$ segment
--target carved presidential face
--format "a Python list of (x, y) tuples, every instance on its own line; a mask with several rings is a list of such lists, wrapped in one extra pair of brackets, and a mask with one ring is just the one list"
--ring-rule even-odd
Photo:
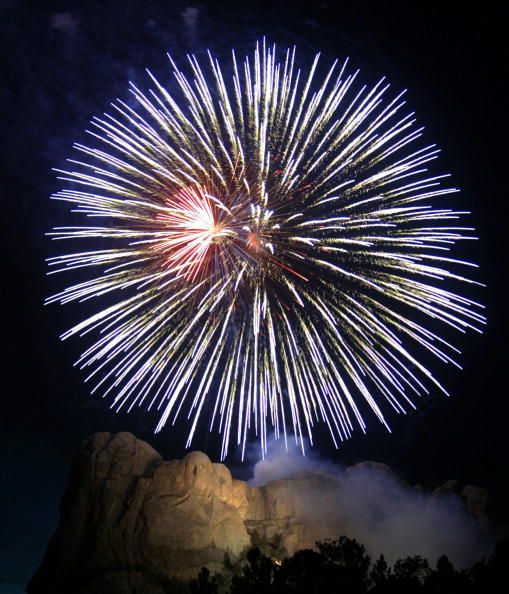
[(199, 492), (204, 493), (211, 490), (213, 486), (214, 475), (211, 461), (206, 455), (200, 452), (192, 452), (186, 456), (182, 462), (184, 483), (187, 489), (192, 489), (194, 493)]

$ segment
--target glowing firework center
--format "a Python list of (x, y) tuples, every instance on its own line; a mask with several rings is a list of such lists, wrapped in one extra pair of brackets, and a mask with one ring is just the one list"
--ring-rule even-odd
[(242, 198), (227, 205), (216, 197), (199, 188), (188, 188), (179, 191), (170, 198), (166, 198), (166, 207), (156, 219), (165, 227), (161, 232), (161, 238), (155, 242), (154, 249), (165, 254), (168, 267), (188, 280), (194, 281), (198, 277), (212, 279), (218, 274), (231, 275), (233, 267), (239, 274), (245, 262), (253, 264), (264, 248), (273, 253), (273, 245), (263, 240), (261, 234), (270, 234), (271, 228), (269, 221), (271, 212), (264, 209), (264, 216), (260, 215), (262, 208), (251, 204), (242, 204)]

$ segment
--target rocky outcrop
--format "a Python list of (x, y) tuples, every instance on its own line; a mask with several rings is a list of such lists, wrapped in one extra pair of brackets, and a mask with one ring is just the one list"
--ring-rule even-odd
[(433, 494), (438, 496), (445, 495), (457, 495), (464, 501), (469, 513), (486, 529), (489, 524), (489, 519), (486, 511), (488, 504), (488, 492), (486, 489), (472, 485), (461, 486), (459, 482), (455, 480), (450, 480), (434, 490)]
[[(283, 556), (327, 538), (337, 538), (346, 526), (337, 502), (341, 500), (340, 491), (363, 472), (376, 470), (377, 476), (398, 480), (387, 466), (371, 463), (363, 463), (345, 471), (341, 482), (337, 477), (321, 472), (306, 472), (259, 487), (250, 487), (247, 483), (233, 479), (225, 465), (213, 463), (204, 453), (192, 452), (182, 460), (166, 461), (148, 444), (127, 433), (116, 434), (98, 433), (90, 437), (84, 444), (73, 463), (67, 492), (62, 502), (60, 524), (49, 545), (41, 566), (28, 585), (29, 594), (55, 593), (64, 594), (119, 594), (128, 593), (159, 594), (167, 590), (172, 579), (188, 579), (195, 576), (201, 567), (206, 565), (212, 572), (223, 570), (226, 552), (233, 561), (253, 544), (268, 543), (275, 556)], [(482, 514), (483, 490), (467, 489), (464, 495), (473, 514)]]
[[(143, 592), (158, 592), (158, 582), (171, 576), (185, 579), (195, 574), (203, 565), (213, 568), (223, 562), (225, 550), (236, 556), (251, 543), (243, 519), (242, 511), (248, 508), (245, 484), (233, 480), (228, 469), (223, 464), (213, 464), (205, 454), (195, 451), (179, 461), (166, 462), (146, 443), (127, 433), (114, 434), (100, 433), (92, 436), (86, 441), (73, 464), (68, 489), (62, 504), (60, 525), (50, 543), (41, 567), (30, 583), (29, 592), (81, 592), (82, 585), (90, 580), (105, 584), (104, 591), (113, 592), (104, 574), (114, 569), (116, 581), (136, 584), (150, 576), (153, 582)], [(143, 577), (132, 572), (139, 568), (143, 568)]]

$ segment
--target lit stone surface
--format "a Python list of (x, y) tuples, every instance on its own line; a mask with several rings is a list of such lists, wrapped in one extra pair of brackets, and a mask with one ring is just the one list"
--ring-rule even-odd
[[(359, 464), (345, 471), (343, 484), (334, 476), (319, 472), (304, 472), (289, 478), (271, 481), (260, 487), (251, 487), (245, 482), (233, 479), (226, 465), (213, 463), (203, 452), (192, 452), (180, 460), (165, 462), (151, 446), (128, 433), (117, 434), (97, 433), (87, 439), (73, 462), (67, 492), (62, 503), (60, 524), (48, 547), (44, 560), (29, 585), (28, 594), (56, 593), (83, 594), (162, 593), (172, 578), (190, 579), (205, 565), (213, 572), (223, 570), (225, 553), (233, 560), (254, 544), (272, 543), (277, 551), (277, 556), (289, 555), (301, 548), (313, 547), (317, 540), (336, 537), (349, 531), (338, 502), (349, 478), (368, 470), (381, 480), (399, 481), (389, 467), (371, 462)], [(467, 487), (463, 495), (472, 515), (482, 516), (487, 492), (475, 487)]]

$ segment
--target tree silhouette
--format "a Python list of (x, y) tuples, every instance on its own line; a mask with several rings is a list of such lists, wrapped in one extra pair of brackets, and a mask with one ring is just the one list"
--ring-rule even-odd
[(245, 566), (244, 564), (242, 575), (233, 575), (230, 594), (271, 594), (276, 591), (273, 588), (273, 583), (275, 571), (275, 565), (270, 558), (262, 554), (258, 548), (253, 548), (247, 554)]
[(217, 581), (215, 577), (210, 578), (210, 574), (209, 570), (205, 566), (200, 571), (196, 579), (191, 581), (189, 584), (189, 590), (191, 594), (218, 594), (218, 586)]
[[(504, 587), (509, 560), (509, 542), (499, 542), (489, 559), (480, 561), (468, 570), (457, 571), (446, 556), (439, 557), (435, 569), (431, 568), (427, 560), (419, 556), (410, 556), (399, 560), (390, 568), (382, 554), (372, 565), (363, 545), (342, 535), (338, 540), (330, 540), (316, 543), (316, 550), (308, 549), (297, 551), (293, 556), (281, 559), (265, 555), (257, 548), (249, 550), (244, 561), (236, 561), (234, 565), (229, 557), (225, 555), (225, 569), (230, 572), (235, 569), (238, 573), (232, 577), (229, 594), (476, 594), (495, 594), (505, 591)], [(226, 593), (228, 579), (223, 580), (219, 589), (216, 576), (211, 579), (208, 571), (203, 569), (196, 580), (190, 583), (190, 594), (218, 594), (219, 590)]]
[(395, 562), (393, 570), (393, 576), (391, 580), (393, 592), (409, 594), (419, 593), (424, 591), (424, 584), (431, 573), (431, 569), (427, 560), (415, 554)]
[(469, 572), (471, 581), (473, 586), (472, 592), (476, 594), (496, 594), (499, 592), (503, 592), (508, 588), (501, 586), (507, 583), (507, 573), (509, 566), (509, 541), (498, 541), (494, 552), (487, 561), (483, 560), (475, 564)]
[(389, 594), (391, 587), (392, 573), (383, 555), (381, 555), (375, 563), (374, 563), (370, 573), (371, 582), (373, 586), (370, 592), (374, 594)]
[(431, 572), (425, 582), (425, 592), (431, 594), (464, 594), (469, 591), (470, 581), (466, 572), (457, 572), (452, 564), (446, 556), (442, 556), (437, 560), (436, 570)]
[(339, 589), (350, 594), (360, 594), (366, 591), (369, 581), (368, 575), (370, 564), (370, 559), (366, 552), (365, 547), (355, 540), (343, 536), (334, 541), (329, 540), (317, 543), (318, 552), (322, 555), (327, 572), (326, 573), (331, 576), (333, 584), (338, 584)]
[(279, 594), (311, 594), (334, 593), (364, 594), (369, 583), (368, 573), (370, 562), (364, 547), (355, 541), (344, 537), (334, 541), (326, 541), (317, 543), (317, 551), (311, 550), (302, 550), (297, 552), (290, 558), (284, 560), (280, 568), (274, 572), (273, 590)]
[(324, 566), (322, 555), (316, 551), (305, 549), (296, 552), (292, 557), (285, 559), (276, 574), (274, 583), (276, 592), (283, 594), (320, 594), (331, 591), (328, 587), (328, 576)]

